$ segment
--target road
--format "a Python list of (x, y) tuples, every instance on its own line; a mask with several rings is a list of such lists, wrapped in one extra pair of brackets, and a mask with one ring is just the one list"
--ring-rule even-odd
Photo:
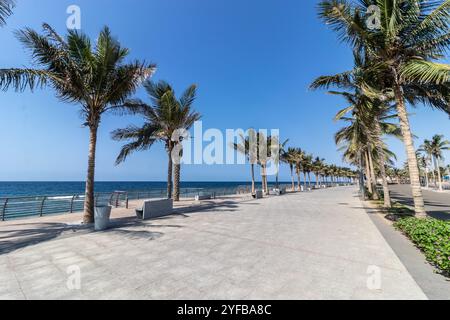
[[(427, 211), (430, 216), (437, 219), (446, 220), (450, 220), (450, 192), (445, 192), (441, 193), (427, 190), (423, 190), (423, 194)], [(414, 205), (412, 197), (412, 193), (410, 185), (390, 185), (391, 194), (392, 198), (401, 203), (410, 206)]]

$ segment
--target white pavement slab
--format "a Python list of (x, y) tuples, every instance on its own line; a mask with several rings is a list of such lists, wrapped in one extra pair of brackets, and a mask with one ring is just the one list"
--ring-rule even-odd
[[(153, 221), (130, 223), (118, 228), (99, 233), (76, 233), (55, 238), (18, 249), (0, 253), (0, 299), (427, 299), (424, 294), (382, 236), (362, 207), (353, 187), (345, 187), (245, 202), (226, 202), (223, 206), (196, 213)], [(80, 290), (74, 290), (69, 286), (77, 283), (77, 269), (81, 272)], [(0, 223), (0, 241), (15, 241), (10, 239), (2, 239), (2, 227)], [(14, 235), (20, 236), (20, 229)]]

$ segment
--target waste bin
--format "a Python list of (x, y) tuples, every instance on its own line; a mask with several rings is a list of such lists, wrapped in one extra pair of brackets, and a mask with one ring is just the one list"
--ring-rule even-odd
[(96, 207), (95, 208), (95, 231), (101, 231), (107, 229), (109, 225), (112, 206), (98, 206)]

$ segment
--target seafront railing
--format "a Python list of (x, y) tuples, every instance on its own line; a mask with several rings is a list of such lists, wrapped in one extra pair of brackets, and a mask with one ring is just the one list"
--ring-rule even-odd
[[(12, 220), (29, 217), (41, 217), (51, 215), (74, 213), (83, 211), (85, 198), (85, 194), (72, 194), (70, 195), (23, 196), (15, 197), (0, 197), (0, 221)], [(101, 205), (110, 205), (114, 207), (121, 207), (128, 208), (129, 202), (135, 200), (142, 200), (166, 197), (167, 189), (152, 189), (145, 191), (119, 191), (103, 193), (96, 193), (94, 198), (96, 206)], [(249, 185), (220, 188), (182, 188), (180, 191), (181, 198), (186, 199), (194, 198), (199, 195), (211, 195), (215, 197), (229, 196), (239, 194), (251, 194), (251, 188)], [(281, 188), (291, 189), (291, 184), (280, 184)], [(275, 187), (274, 183), (269, 185), (271, 188)]]
[[(51, 215), (70, 213), (74, 213), (83, 211), (85, 198), (85, 194), (73, 194), (71, 195), (56, 195), (34, 196), (4, 197), (0, 197), (0, 221), (3, 221), (36, 216), (41, 217)], [(118, 191), (106, 193), (96, 193), (94, 198), (96, 206), (101, 205), (111, 205), (114, 207), (123, 207), (128, 208), (129, 201), (159, 198), (166, 198), (167, 189), (152, 189), (145, 191)], [(250, 193), (250, 188), (246, 186), (239, 187), (217, 188), (208, 189), (202, 188), (182, 188), (180, 191), (181, 198), (193, 198), (199, 195), (211, 194), (217, 197), (246, 193)]]

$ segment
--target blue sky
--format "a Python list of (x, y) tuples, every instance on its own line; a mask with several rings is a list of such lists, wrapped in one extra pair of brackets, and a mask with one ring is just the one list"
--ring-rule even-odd
[[(14, 14), (8, 21), (7, 27), (0, 29), (2, 48), (0, 67), (20, 67), (30, 65), (29, 58), (11, 32), (28, 26), (39, 30), (43, 21), (48, 23), (64, 35), (67, 16), (66, 8), (74, 3), (82, 8), (82, 30), (94, 38), (104, 25), (108, 25), (123, 45), (131, 49), (131, 58), (155, 62), (159, 66), (153, 80), (163, 79), (172, 83), (179, 93), (192, 83), (199, 85), (198, 98), (195, 107), (203, 116), (203, 127), (220, 129), (253, 128), (280, 129), (282, 137), (290, 140), (290, 144), (326, 158), (328, 162), (341, 164), (341, 158), (333, 141), (333, 135), (341, 125), (333, 122), (332, 118), (338, 109), (345, 106), (339, 98), (308, 90), (309, 82), (320, 75), (340, 72), (352, 68), (352, 56), (348, 46), (339, 43), (336, 36), (317, 18), (316, 5), (318, 1), (278, 0), (263, 1), (259, 0), (131, 0), (124, 2), (104, 0), (89, 1), (19, 0)], [(82, 127), (77, 106), (59, 102), (50, 90), (39, 90), (33, 93), (0, 92), (0, 130), (3, 155), (0, 159), (0, 180), (71, 181), (84, 180), (87, 162), (88, 130)], [(105, 181), (159, 181), (165, 179), (167, 159), (162, 146), (157, 144), (151, 151), (133, 155), (125, 164), (118, 167), (113, 165), (121, 144), (111, 141), (109, 133), (117, 128), (140, 123), (138, 118), (107, 115), (103, 120), (99, 134), (96, 180)], [(186, 181), (242, 181), (248, 179), (248, 168), (244, 166), (184, 166), (182, 178)], [(438, 133), (450, 136), (449, 119), (442, 113), (425, 108), (412, 110), (412, 125), (414, 132), (422, 140)], [(405, 158), (401, 141), (389, 141), (402, 163)], [(281, 179), (289, 180), (288, 169), (284, 168)], [(141, 90), (135, 95), (145, 99), (145, 93)]]

